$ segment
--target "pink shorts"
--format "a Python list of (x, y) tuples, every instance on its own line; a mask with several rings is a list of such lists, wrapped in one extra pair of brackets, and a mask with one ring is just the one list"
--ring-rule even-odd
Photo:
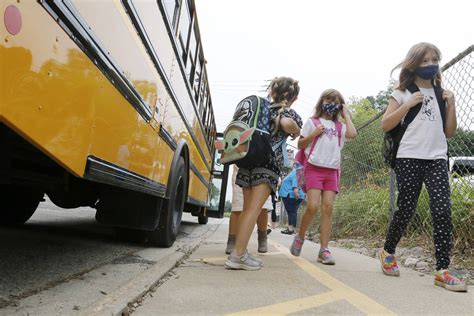
[(324, 191), (333, 191), (337, 193), (339, 190), (339, 170), (315, 166), (309, 163), (307, 163), (305, 171), (305, 175), (306, 191), (309, 191), (311, 189), (316, 189)]

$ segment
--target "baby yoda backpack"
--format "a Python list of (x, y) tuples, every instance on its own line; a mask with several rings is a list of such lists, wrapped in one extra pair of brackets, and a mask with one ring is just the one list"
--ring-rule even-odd
[(270, 142), (270, 102), (264, 98), (253, 95), (245, 98), (238, 103), (231, 122), (224, 132), (223, 140), (219, 140), (214, 143), (217, 150), (221, 151), (221, 162), (224, 164), (230, 164), (234, 163), (240, 168), (246, 168), (250, 169), (261, 166), (269, 161), (272, 149)]

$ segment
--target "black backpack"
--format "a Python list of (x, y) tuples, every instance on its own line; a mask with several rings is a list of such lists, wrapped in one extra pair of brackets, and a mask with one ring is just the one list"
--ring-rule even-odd
[[(401, 140), (408, 126), (415, 118), (421, 109), (422, 105), (421, 102), (409, 110), (402, 122), (398, 123), (393, 129), (385, 133), (384, 134), (383, 149), (382, 147), (383, 152), (384, 162), (390, 165), (391, 169), (395, 167), (396, 157)], [(434, 86), (434, 90), (439, 107), (442, 119), (443, 125), (443, 132), (445, 127), (446, 113), (446, 105), (445, 101), (442, 97), (443, 89), (438, 86)], [(418, 87), (414, 84), (410, 84), (407, 88), (412, 94), (420, 91)]]
[(272, 152), (272, 148), (270, 142), (270, 103), (267, 99), (253, 95), (245, 98), (239, 102), (236, 108), (231, 122), (224, 132), (223, 140), (219, 140), (215, 142), (215, 148), (221, 152), (220, 161), (224, 164), (230, 164), (234, 163), (240, 168), (246, 168), (250, 169), (264, 165), (269, 161)]

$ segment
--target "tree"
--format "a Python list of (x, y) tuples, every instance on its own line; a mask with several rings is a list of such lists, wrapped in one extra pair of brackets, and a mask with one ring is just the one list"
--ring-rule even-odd
[(371, 103), (371, 104), (374, 109), (378, 111), (382, 111), (387, 107), (391, 93), (392, 93), (394, 88), (395, 82), (394, 80), (390, 80), (386, 90), (380, 90), (376, 96), (369, 96), (365, 98)]

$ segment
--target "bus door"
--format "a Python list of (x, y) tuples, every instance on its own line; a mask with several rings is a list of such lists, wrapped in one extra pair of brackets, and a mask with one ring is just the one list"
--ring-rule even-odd
[[(210, 206), (207, 209), (207, 216), (209, 217), (222, 218), (224, 214), (224, 211), (226, 200), (227, 185), (229, 169), (229, 165), (225, 165), (220, 162), (221, 154), (215, 149), (214, 157), (214, 161), (213, 165), (211, 187), (209, 191), (210, 196), (209, 201)], [(217, 139), (223, 139), (223, 134), (221, 133), (217, 133)]]

